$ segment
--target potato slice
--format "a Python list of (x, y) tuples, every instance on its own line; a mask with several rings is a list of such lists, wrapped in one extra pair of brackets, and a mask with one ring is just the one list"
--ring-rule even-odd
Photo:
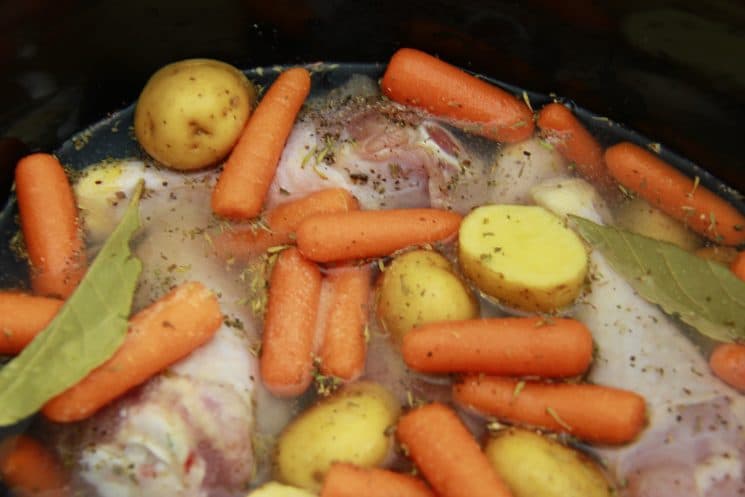
[(459, 235), (459, 260), (464, 272), (484, 293), (501, 301), (506, 304), (523, 310), (549, 312), (570, 304), (580, 292), (588, 267), (587, 252), (579, 237), (562, 223), (561, 219), (540, 206), (488, 205), (476, 209), (466, 216), (461, 225)]
[(577, 451), (548, 438), (526, 430), (510, 429), (489, 440), (484, 451), (492, 465), (510, 489), (514, 497), (611, 497), (611, 493), (609, 484), (595, 463)]
[(395, 424), (400, 412), (400, 406), (391, 393), (379, 384), (370, 382), (357, 382), (346, 386), (336, 393), (303, 412), (285, 428), (278, 440), (275, 462), (275, 476), (280, 482), (315, 492), (319, 491), (326, 473), (334, 462), (347, 462), (364, 467), (372, 467), (382, 464), (390, 454), (393, 443), (391, 433), (388, 429)]
[(682, 223), (664, 213), (651, 205), (642, 198), (636, 197), (620, 204), (615, 211), (616, 222), (620, 227), (641, 235), (675, 244), (685, 250), (694, 251), (703, 245), (701, 238)]
[(454, 272), (450, 262), (437, 252), (430, 250), (413, 250), (397, 257), (381, 276), (378, 288), (377, 313), (384, 328), (398, 341), (415, 326), (434, 321), (466, 319), (478, 317), (480, 311), (478, 303), (467, 286)]

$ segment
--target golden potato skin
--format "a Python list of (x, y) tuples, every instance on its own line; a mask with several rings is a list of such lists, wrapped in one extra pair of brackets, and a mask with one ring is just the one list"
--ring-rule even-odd
[(245, 497), (315, 497), (316, 494), (306, 490), (281, 484), (277, 482), (271, 481), (252, 491)]
[(391, 393), (377, 383), (360, 381), (346, 386), (302, 413), (287, 426), (279, 437), (274, 461), (276, 479), (283, 483), (315, 492), (320, 490), (325, 474), (334, 462), (347, 462), (364, 467), (373, 467), (381, 464), (390, 452), (393, 442), (389, 428), (394, 425), (400, 413), (400, 406)]
[(690, 230), (682, 223), (664, 213), (641, 198), (636, 197), (620, 204), (615, 211), (616, 223), (621, 227), (638, 234), (677, 245), (684, 250), (694, 251), (703, 245), (703, 241), (697, 234)]
[(581, 291), (588, 267), (587, 251), (579, 237), (564, 225), (560, 218), (541, 207), (517, 205), (486, 205), (473, 210), (463, 219), (459, 232), (459, 261), (464, 273), (483, 292), (509, 306), (527, 311), (552, 312), (572, 303)]
[(510, 489), (514, 497), (612, 497), (611, 488), (602, 473), (592, 461), (580, 453), (555, 441), (530, 431), (518, 429), (509, 429), (495, 436), (488, 441), (484, 450), (492, 465)]
[(437, 252), (430, 250), (415, 250), (398, 256), (381, 276), (378, 288), (377, 313), (384, 328), (398, 341), (415, 326), (434, 321), (468, 319), (478, 317), (480, 311), (478, 303), (464, 282), (453, 272), (450, 262)]
[(237, 141), (247, 121), (256, 100), (256, 90), (243, 73), (229, 64), (209, 59), (189, 59), (164, 66), (150, 78), (139, 97), (135, 110), (134, 127), (137, 140), (147, 153), (164, 165), (179, 170), (192, 170), (214, 165), (226, 157)]

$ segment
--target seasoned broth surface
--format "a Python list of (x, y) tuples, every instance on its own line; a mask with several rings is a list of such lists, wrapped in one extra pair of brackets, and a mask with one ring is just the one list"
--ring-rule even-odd
[[(689, 252), (716, 245), (642, 200), (641, 217), (632, 217), (628, 189), (583, 176), (556, 138), (538, 130), (526, 139), (508, 144), (472, 133), (475, 127), (388, 99), (379, 89), (377, 67), (351, 66), (345, 70), (318, 64), (313, 69), (312, 89), (286, 140), (260, 216), (246, 222), (215, 217), (209, 203), (223, 166), (188, 173), (166, 169), (140, 151), (129, 131), (132, 108), (86, 131), (61, 148), (57, 156), (76, 171), (70, 175), (90, 260), (94, 259), (121, 219), (139, 181), (145, 181), (139, 208), (142, 226), (130, 246), (144, 265), (134, 297), (133, 313), (146, 308), (180, 284), (197, 280), (215, 293), (224, 319), (210, 341), (83, 421), (63, 425), (35, 416), (27, 431), (55, 452), (69, 476), (70, 494), (109, 497), (153, 495), (241, 497), (272, 480), (303, 487), (314, 496), (322, 489), (326, 467), (303, 480), (289, 469), (280, 448), (298, 443), (312, 455), (314, 438), (295, 438), (314, 415), (326, 423), (318, 433), (332, 437), (315, 462), (338, 449), (342, 461), (412, 474), (424, 465), (394, 438), (398, 417), (433, 402), (448, 405), (495, 462), (499, 448), (491, 443), (520, 426), (565, 445), (606, 488), (588, 495), (655, 496), (734, 497), (745, 493), (745, 396), (712, 373), (707, 358), (717, 342), (715, 333), (698, 334), (696, 322), (644, 294), (616, 263), (618, 256), (581, 237), (570, 215), (590, 220), (599, 229), (616, 226), (664, 240), (663, 260), (673, 243)], [(640, 433), (621, 443), (586, 438), (552, 405), (542, 411), (554, 428), (535, 422), (515, 420), (454, 398), (454, 386), (492, 373), (482, 370), (415, 371), (402, 356), (406, 334), (444, 321), (539, 317), (535, 328), (556, 326), (564, 318), (580, 321), (592, 342), (591, 365), (570, 378), (546, 378), (535, 372), (506, 373), (517, 380), (510, 405), (526, 399), (535, 384), (589, 384), (632, 392), (643, 399), (644, 421)], [(361, 260), (313, 264), (320, 284), (314, 335), (312, 385), (300, 395), (282, 396), (262, 382), (262, 350), (278, 260), (305, 243), (299, 226), (280, 234), (276, 213), (329, 188), (345, 192), (351, 210), (386, 211), (433, 209), (466, 217), (482, 206), (513, 205), (500, 229), (513, 237), (503, 244), (486, 244), (496, 234), (482, 225), (476, 233), (486, 241), (468, 256), (463, 231)], [(356, 269), (363, 277), (362, 303), (355, 311), (361, 318), (365, 355), (362, 369), (355, 378), (343, 379), (323, 371), (322, 349), (333, 328), (333, 310), (353, 294), (348, 285), (340, 295), (334, 285)], [(541, 237), (519, 223), (527, 207), (539, 209), (552, 219)], [(596, 137), (603, 145), (638, 136), (600, 120)], [(4, 281), (25, 283), (19, 260), (8, 257), (0, 266)], [(366, 422), (340, 407), (323, 419), (333, 402), (364, 405)], [(495, 258), (515, 257), (497, 277), (482, 274)], [(266, 84), (273, 78), (270, 70), (253, 70), (248, 78)], [(735, 302), (745, 294), (735, 281), (728, 296)], [(520, 95), (536, 109), (549, 100)], [(5, 226), (12, 226), (13, 206), (3, 212)], [(558, 266), (564, 271), (555, 289), (550, 282)], [(509, 479), (515, 497), (526, 495)], [(663, 219), (649, 229), (642, 220)], [(374, 230), (360, 225), (360, 231), (370, 238)], [(427, 484), (440, 491), (425, 469)], [(17, 237), (3, 242), (19, 248)], [(636, 254), (632, 240), (624, 251)], [(395, 285), (400, 293), (385, 293)]]

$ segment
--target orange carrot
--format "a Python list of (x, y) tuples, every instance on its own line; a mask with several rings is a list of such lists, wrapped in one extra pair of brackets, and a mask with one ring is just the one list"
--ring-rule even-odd
[(740, 251), (732, 262), (730, 266), (731, 271), (739, 278), (745, 282), (745, 251)]
[(14, 355), (18, 353), (43, 329), (48, 325), (64, 302), (58, 299), (30, 295), (19, 292), (3, 291), (0, 294), (0, 354)]
[(408, 366), (420, 372), (435, 373), (466, 372), (506, 375), (535, 375), (545, 377), (573, 376), (583, 373), (588, 367), (592, 359), (593, 345), (591, 334), (583, 324), (573, 319), (552, 318), (549, 322), (537, 317), (520, 318), (501, 318), (435, 322), (416, 327), (404, 336), (402, 347), (403, 357)]
[(319, 497), (435, 497), (434, 493), (420, 480), (411, 476), (377, 468), (362, 468), (346, 463), (334, 463), (325, 475), (323, 486)]
[(53, 453), (34, 439), (25, 435), (5, 439), (0, 446), (0, 478), (13, 495), (19, 497), (67, 497), (70, 493), (68, 477), (60, 462)]
[(468, 375), (453, 387), (454, 400), (461, 405), (501, 419), (541, 427), (555, 431), (569, 433), (581, 439), (599, 443), (616, 444), (628, 442), (636, 437), (645, 425), (645, 400), (635, 393), (613, 388), (587, 384), (521, 382), (515, 379), (494, 376)]
[(603, 157), (603, 149), (597, 141), (567, 107), (558, 103), (551, 103), (544, 106), (538, 114), (537, 123), (544, 135), (556, 148), (563, 157), (575, 164), (577, 172), (594, 184), (607, 190), (615, 183), (608, 172)]
[(453, 410), (440, 403), (433, 403), (409, 412), (400, 418), (397, 427), (397, 437), (427, 480), (441, 497), (509, 497), (511, 493), (499, 477), (480, 448), (478, 444)]
[(430, 243), (449, 238), (457, 232), (461, 221), (461, 216), (449, 211), (433, 209), (399, 209), (401, 210), (357, 211), (335, 214), (324, 214), (313, 216), (303, 221), (297, 231), (297, 245), (301, 252), (311, 260), (325, 262), (384, 256), (411, 245)]
[(272, 230), (284, 232), (294, 232), (304, 220), (313, 215), (331, 213), (340, 213), (358, 210), (359, 204), (356, 198), (349, 192), (342, 188), (330, 188), (312, 193), (302, 198), (282, 204), (276, 207), (267, 214), (267, 222)]
[(52, 155), (38, 153), (27, 156), (19, 161), (15, 171), (16, 192), (20, 216), (20, 222), (31, 267), (31, 282), (35, 293), (47, 296), (66, 298), (72, 293), (85, 272), (87, 264), (85, 251), (78, 220), (75, 199), (66, 174), (58, 160)]
[(684, 175), (652, 153), (631, 143), (624, 142), (606, 149), (605, 159), (611, 175), (622, 185), (636, 193), (669, 215), (685, 223), (694, 231), (714, 241), (727, 245), (738, 245), (745, 242), (745, 217), (734, 207), (718, 196)]
[(260, 363), (260, 370), (263, 382), (269, 391), (276, 396), (287, 397), (299, 395), (305, 391), (312, 381), (313, 355), (316, 343), (316, 321), (321, 288), (321, 275), (317, 266), (303, 257), (295, 248), (289, 248), (281, 253), (271, 273), (268, 302), (264, 325)]
[(738, 390), (745, 391), (745, 344), (724, 343), (717, 346), (714, 350), (709, 359), (710, 366), (715, 375), (723, 381)]
[(470, 75), (456, 67), (418, 50), (403, 47), (395, 53), (389, 63), (381, 82), (382, 91), (387, 96), (397, 102), (421, 108), (434, 115), (452, 119), (475, 133), (497, 141), (510, 142), (517, 142), (525, 139), (532, 135), (534, 128), (533, 114), (525, 103), (507, 92), (487, 82)]
[(225, 259), (234, 258), (245, 260), (265, 252), (270, 247), (287, 244), (293, 241), (293, 234), (301, 222), (312, 215), (326, 213), (345, 212), (358, 209), (359, 205), (355, 197), (346, 190), (339, 188), (331, 188), (312, 193), (302, 198), (282, 204), (267, 213), (266, 218), (266, 229), (255, 226), (225, 232), (215, 237), (215, 245), (220, 256)]
[(43, 409), (43, 414), (53, 422), (71, 422), (87, 418), (111, 401), (175, 363), (211, 339), (222, 323), (222, 316), (216, 296), (199, 282), (187, 282), (177, 287), (160, 299), (130, 318), (128, 333), (123, 344), (111, 358), (95, 369), (81, 381), (48, 402)]
[(368, 303), (370, 291), (370, 268), (366, 266), (345, 268), (336, 268), (324, 281), (324, 289), (327, 294), (325, 312), (321, 311), (322, 344), (319, 352), (320, 364), (320, 372), (324, 375), (337, 377), (347, 381), (352, 381), (358, 378), (364, 370), (366, 351), (365, 327), (368, 315)]
[(271, 86), (251, 116), (238, 142), (231, 153), (218, 180), (212, 195), (212, 209), (217, 215), (233, 219), (249, 219), (257, 216), (260, 212), (287, 138), (290, 133), (296, 117), (310, 90), (310, 73), (302, 68), (293, 68), (283, 72)]

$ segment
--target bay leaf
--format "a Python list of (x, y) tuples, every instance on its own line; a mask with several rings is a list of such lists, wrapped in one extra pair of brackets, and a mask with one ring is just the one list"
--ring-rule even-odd
[(623, 276), (641, 297), (659, 306), (667, 313), (676, 317), (712, 339), (728, 342), (745, 340), (745, 283), (734, 275), (727, 267), (719, 263), (703, 259), (672, 244), (643, 236), (614, 227), (600, 225), (578, 216), (570, 216), (573, 226), (585, 240), (604, 255), (613, 269)]
[(113, 355), (124, 340), (137, 281), (142, 268), (141, 262), (131, 252), (129, 243), (140, 225), (139, 204), (144, 185), (140, 180), (122, 219), (98, 253), (74, 293), (70, 296), (54, 318), (21, 353), (0, 370), (0, 426), (11, 425), (38, 411), (46, 402), (75, 384)]

